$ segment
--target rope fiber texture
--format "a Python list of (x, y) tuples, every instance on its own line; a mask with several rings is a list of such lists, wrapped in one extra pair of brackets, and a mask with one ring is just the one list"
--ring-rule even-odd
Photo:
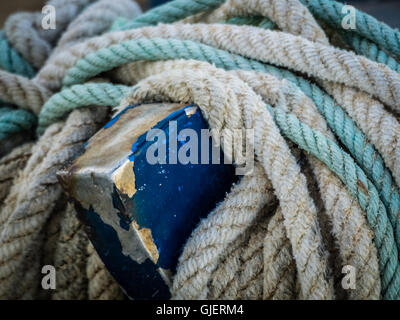
[[(195, 228), (185, 244), (170, 288), (173, 299), (400, 299), (400, 122), (400, 37), (397, 31), (356, 9), (356, 30), (344, 30), (341, 26), (343, 4), (329, 0), (174, 0), (140, 15), (140, 8), (131, 0), (50, 0), (57, 13), (57, 30), (42, 30), (40, 13), (17, 13), (9, 18), (0, 37), (0, 98), (4, 105), (0, 109), (0, 142), (36, 127), (36, 142), (27, 142), (12, 149), (0, 162), (0, 299), (124, 299), (124, 294), (106, 269), (88, 239), (71, 203), (67, 199), (56, 177), (57, 171), (80, 154), (84, 143), (109, 119), (109, 106), (117, 113), (130, 104), (165, 101), (197, 105), (216, 136), (225, 129), (254, 129), (254, 142), (234, 141), (233, 145), (221, 145), (226, 155), (248, 142), (255, 153), (254, 170), (232, 186), (230, 192)], [(51, 263), (57, 270), (57, 290), (49, 293), (40, 289), (40, 266)], [(341, 286), (345, 265), (355, 269), (355, 289), (347, 290)], [(234, 163), (239, 163), (239, 155), (234, 153)]]

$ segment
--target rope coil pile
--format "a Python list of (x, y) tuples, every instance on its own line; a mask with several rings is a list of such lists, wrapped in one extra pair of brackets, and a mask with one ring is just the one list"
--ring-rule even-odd
[[(50, 2), (60, 13), (60, 29), (48, 33), (38, 29), (37, 14), (20, 13), (9, 18), (0, 40), (0, 100), (9, 105), (0, 109), (0, 141), (36, 126), (37, 142), (29, 142), (15, 148), (0, 161), (0, 298), (91, 299), (116, 299), (124, 296), (91, 246), (72, 207), (67, 201), (56, 178), (57, 170), (75, 158), (84, 144), (110, 116), (110, 106), (118, 112), (130, 104), (165, 101), (197, 104), (212, 130), (254, 128), (255, 167), (252, 174), (243, 177), (192, 233), (181, 254), (171, 290), (174, 299), (400, 299), (400, 117), (400, 32), (357, 10), (355, 30), (342, 30), (343, 4), (328, 0), (175, 0), (140, 15), (140, 8), (131, 0), (65, 1)], [(40, 290), (40, 267), (45, 261), (56, 266), (59, 286), (53, 294)], [(342, 267), (348, 265), (356, 269), (356, 289), (346, 290), (342, 286)], [(24, 36), (28, 35), (29, 45), (22, 46)], [(224, 152), (231, 154), (229, 147), (224, 145)]]

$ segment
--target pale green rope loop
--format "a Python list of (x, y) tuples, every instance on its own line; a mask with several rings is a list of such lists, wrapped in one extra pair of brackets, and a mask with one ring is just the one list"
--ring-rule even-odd
[(224, 0), (175, 0), (150, 10), (131, 21), (127, 21), (124, 19), (116, 19), (111, 28), (111, 30), (124, 30), (143, 27), (160, 23), (170, 23), (184, 18), (197, 13), (206, 11), (217, 7), (226, 1)]
[[(400, 57), (400, 31), (397, 30), (390, 27), (386, 24), (379, 21), (373, 17), (365, 13), (355, 9), (356, 17), (356, 28), (353, 30), (348, 30), (347, 32), (353, 32), (374, 42), (389, 52), (393, 53), (398, 57)], [(332, 27), (339, 30), (343, 29), (342, 26), (342, 21), (347, 13), (342, 13), (343, 4), (332, 0), (300, 0), (310, 10), (314, 17), (326, 23)]]
[(4, 35), (3, 31), (0, 31), (0, 68), (1, 68), (9, 72), (14, 73), (25, 76), (30, 78), (34, 76), (35, 72), (28, 62), (25, 61), (10, 45)]
[[(9, 137), (9, 136), (18, 132), (32, 129), (36, 123), (36, 117), (31, 113), (25, 110), (17, 110), (10, 107), (2, 106), (4, 107), (0, 107), (0, 141)], [(4, 34), (3, 31), (0, 31), (0, 68), (12, 73), (14, 73), (28, 77), (33, 77), (35, 74), (35, 70), (11, 47)]]
[(396, 231), (396, 242), (400, 250), (400, 219), (399, 215), (400, 205), (400, 194), (390, 172), (386, 167), (382, 158), (355, 123), (343, 110), (340, 106), (336, 105), (332, 99), (317, 86), (300, 77), (294, 76), (291, 72), (275, 68), (271, 66), (198, 43), (188, 40), (164, 39), (145, 39), (129, 40), (89, 54), (78, 61), (67, 73), (64, 79), (64, 84), (68, 85), (82, 82), (100, 73), (129, 62), (140, 60), (191, 59), (206, 61), (226, 70), (239, 69), (252, 70), (270, 73), (280, 78), (285, 78), (295, 83), (308, 96), (313, 99), (318, 109), (326, 119), (331, 129), (347, 147), (375, 184), (389, 213), (390, 220)]
[(388, 221), (385, 207), (381, 201), (374, 185), (366, 176), (363, 171), (354, 161), (351, 156), (346, 153), (335, 143), (316, 130), (314, 130), (298, 120), (294, 115), (284, 112), (278, 108), (274, 109), (268, 106), (268, 110), (273, 114), (275, 120), (283, 135), (297, 144), (300, 148), (309, 152), (327, 165), (341, 180), (346, 186), (350, 192), (359, 202), (362, 209), (366, 211), (367, 215), (367, 219), (375, 235), (374, 239), (379, 253), (379, 267), (381, 271), (381, 276), (383, 295), (385, 299), (399, 299), (400, 283), (400, 266), (398, 258), (398, 252), (394, 240), (392, 225)]
[(0, 141), (7, 138), (11, 135), (23, 131), (31, 130), (35, 126), (36, 122), (36, 117), (31, 113), (25, 110), (21, 109), (14, 109), (10, 107), (0, 107)]
[(49, 125), (63, 118), (68, 113), (74, 109), (80, 107), (93, 105), (104, 106), (117, 106), (123, 96), (127, 94), (131, 88), (127, 86), (119, 85), (115, 85), (108, 83), (87, 83), (83, 85), (76, 85), (65, 89), (60, 92), (53, 95), (44, 105), (39, 115), (38, 134), (42, 134)]

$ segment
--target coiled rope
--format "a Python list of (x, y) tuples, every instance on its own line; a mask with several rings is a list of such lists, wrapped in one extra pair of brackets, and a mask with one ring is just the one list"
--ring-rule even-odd
[[(0, 277), (2, 298), (29, 298), (44, 297), (38, 288), (39, 265), (49, 257), (61, 271), (60, 291), (43, 298), (120, 298), (121, 294), (88, 243), (81, 227), (55, 179), (57, 168), (77, 155), (83, 144), (107, 118), (107, 106), (117, 107), (117, 111), (132, 103), (167, 101), (198, 104), (211, 129), (254, 128), (255, 169), (251, 175), (244, 176), (225, 198), (195, 229), (185, 245), (173, 282), (172, 293), (175, 299), (205, 298), (299, 299), (400, 299), (399, 249), (400, 245), (400, 160), (400, 127), (398, 117), (400, 101), (399, 50), (399, 32), (356, 10), (356, 30), (341, 30), (342, 4), (326, 0), (277, 0), (259, 1), (175, 0), (129, 21), (137, 14), (137, 6), (126, 15), (130, 2), (101, 0), (90, 6), (68, 26), (50, 57), (42, 67), (21, 51), (21, 55), (40, 70), (32, 80), (9, 67), (0, 72), (0, 99), (39, 115), (38, 128), (39, 139), (36, 146), (24, 145), (10, 152), (18, 161), (16, 178), (9, 178), (6, 170), (14, 160), (0, 161), (0, 183), (5, 182), (4, 203), (0, 208)], [(341, 269), (345, 264), (356, 268), (356, 290), (346, 291), (341, 288)], [(50, 54), (43, 42), (52, 43), (60, 34), (47, 37), (36, 29), (37, 43), (43, 47), (35, 55), (42, 64)], [(332, 47), (325, 31), (343, 38), (344, 48)], [(116, 14), (97, 13), (95, 6), (109, 9)], [(85, 20), (102, 26), (78, 28)], [(15, 282), (22, 276), (26, 285), (15, 289)], [(19, 25), (12, 21), (8, 24), (18, 30)], [(319, 25), (316, 19), (328, 25), (331, 29)], [(231, 149), (224, 145), (224, 152), (230, 155)], [(29, 160), (25, 161), (27, 148), (31, 153)], [(9, 42), (19, 52), (17, 42)], [(112, 32), (106, 32), (113, 21)], [(91, 79), (101, 74), (102, 79)], [(4, 109), (5, 116), (12, 110)]]

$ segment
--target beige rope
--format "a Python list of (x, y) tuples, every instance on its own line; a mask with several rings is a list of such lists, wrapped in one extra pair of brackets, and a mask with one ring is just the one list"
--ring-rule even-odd
[(263, 298), (268, 299), (287, 300), (295, 298), (295, 287), (296, 269), (294, 259), (293, 261), (290, 242), (287, 237), (283, 222), (284, 218), (281, 209), (279, 208), (271, 220), (263, 243), (264, 274), (263, 283), (264, 285)]
[(9, 154), (4, 157), (0, 159), (0, 201), (2, 202), (6, 197), (12, 185), (15, 178), (18, 174), (19, 170), (23, 169), (26, 163), (31, 155), (31, 150), (34, 143), (26, 143), (12, 150)]
[[(232, 187), (231, 193), (199, 225), (189, 239), (180, 258), (172, 289), (173, 298), (320, 299), (342, 298), (336, 287), (341, 264), (349, 264), (357, 268), (356, 290), (348, 291), (348, 297), (354, 299), (378, 299), (380, 294), (378, 261), (372, 233), (367, 223), (365, 214), (340, 181), (326, 166), (311, 156), (306, 155), (313, 179), (296, 157), (298, 149), (288, 146), (265, 108), (265, 103), (292, 112), (303, 122), (331, 139), (336, 140), (312, 101), (290, 83), (267, 74), (241, 71), (225, 72), (202, 62), (186, 61), (169, 61), (152, 63), (138, 62), (123, 66), (111, 73), (115, 80), (131, 84), (138, 82), (137, 90), (122, 102), (119, 110), (128, 104), (146, 101), (171, 101), (198, 104), (216, 136), (224, 129), (254, 128), (256, 160), (254, 172)], [(346, 110), (381, 153), (398, 183), (400, 175), (398, 143), (399, 122), (383, 104), (398, 113), (400, 98), (400, 79), (398, 74), (387, 67), (347, 51), (330, 47), (324, 32), (307, 9), (297, 0), (229, 0), (214, 11), (194, 16), (172, 25), (164, 25), (95, 36), (105, 31), (116, 16), (134, 17), (139, 11), (136, 5), (127, 0), (102, 0), (91, 5), (71, 23), (69, 23), (90, 0), (76, 0), (67, 5), (60, 0), (52, 0), (55, 5), (62, 6), (61, 25), (64, 32), (56, 49), (52, 49), (61, 33), (38, 30), (38, 14), (21, 13), (27, 20), (22, 24), (17, 18), (9, 19), (6, 31), (18, 48), (27, 35), (25, 47), (33, 52), (24, 52), (37, 66), (42, 65), (53, 50), (52, 54), (36, 78), (29, 80), (0, 71), (0, 99), (13, 103), (37, 113), (53, 91), (59, 90), (67, 70), (88, 53), (130, 39), (163, 37), (195, 40), (248, 57), (298, 71), (321, 83)], [(84, 141), (92, 135), (106, 118), (106, 110), (85, 109), (71, 114), (67, 121), (50, 126), (31, 151), (21, 149), (0, 161), (0, 184), (6, 191), (0, 193), (5, 201), (0, 208), (0, 298), (50, 298), (49, 294), (39, 290), (39, 268), (44, 262), (56, 265), (59, 289), (50, 296), (54, 299), (122, 299), (123, 294), (88, 241), (71, 205), (67, 205), (55, 176), (56, 170), (69, 159), (73, 159)], [(184, 24), (189, 21), (216, 22), (235, 16), (263, 15), (273, 20), (280, 29), (289, 33), (226, 25)], [(323, 203), (317, 203), (313, 194), (315, 187)], [(223, 145), (224, 152), (230, 155), (232, 146)], [(275, 195), (280, 205), (270, 220), (269, 216), (276, 208)], [(332, 231), (334, 251), (329, 237)]]
[(89, 282), (88, 293), (88, 298), (91, 300), (119, 300), (124, 299), (124, 295), (120, 288), (110, 274), (106, 268), (91, 244), (89, 242), (88, 248), (89, 258), (88, 258), (86, 271)]
[(260, 211), (256, 221), (227, 248), (216, 269), (212, 275), (209, 284), (209, 299), (262, 299), (263, 293), (263, 239), (266, 232), (270, 217), (274, 213), (276, 206), (276, 201), (273, 201)]
[(219, 7), (210, 13), (205, 13), (192, 17), (187, 18), (181, 21), (187, 23), (201, 22), (206, 23), (213, 23), (225, 21), (232, 17), (236, 17), (251, 16), (255, 15), (267, 17), (276, 23), (280, 29), (292, 34), (301, 36), (306, 39), (324, 44), (329, 44), (324, 32), (306, 7), (296, 0), (266, 0), (262, 1), (258, 0), (228, 0)]
[(71, 204), (69, 204), (63, 213), (59, 223), (60, 227), (60, 234), (58, 239), (55, 243), (56, 247), (54, 257), (54, 266), (57, 271), (56, 276), (56, 280), (57, 286), (51, 298), (57, 300), (74, 300), (79, 299), (83, 300), (88, 298), (88, 280), (86, 277), (87, 252), (88, 240), (87, 236), (83, 228), (83, 226), (77, 218), (75, 210)]

